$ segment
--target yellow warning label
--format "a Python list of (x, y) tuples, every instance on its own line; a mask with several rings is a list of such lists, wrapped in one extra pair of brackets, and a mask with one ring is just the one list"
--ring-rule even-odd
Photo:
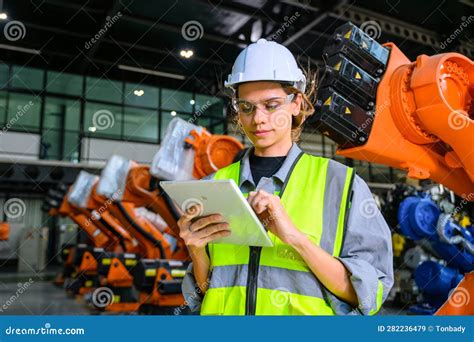
[(345, 112), (345, 114), (351, 114), (351, 112), (349, 108), (350, 107), (346, 107)]
[(181, 277), (181, 278), (185, 276), (186, 272), (187, 271), (183, 270), (175, 269), (176, 270), (171, 270), (171, 275), (174, 277)]
[(113, 298), (113, 303), (120, 303), (121, 297), (118, 295), (114, 295)]
[(330, 96), (324, 103), (323, 105), (328, 106), (331, 104), (332, 97)]
[(137, 260), (133, 259), (126, 259), (125, 261), (125, 265), (128, 266), (133, 266), (137, 264)]
[(91, 280), (87, 280), (85, 283), (85, 287), (92, 287), (93, 283), (93, 281)]
[(350, 30), (343, 36), (346, 38), (350, 38), (351, 32), (351, 30)]
[(148, 277), (156, 276), (157, 272), (156, 269), (147, 269), (145, 272), (145, 276)]
[(362, 77), (360, 73), (358, 72), (356, 72), (355, 78), (357, 79), (361, 79)]
[(110, 265), (111, 263), (111, 259), (109, 258), (106, 258), (102, 259), (102, 264), (105, 265)]
[(341, 62), (340, 62), (336, 64), (334, 68), (335, 70), (339, 71), (339, 70), (341, 66)]

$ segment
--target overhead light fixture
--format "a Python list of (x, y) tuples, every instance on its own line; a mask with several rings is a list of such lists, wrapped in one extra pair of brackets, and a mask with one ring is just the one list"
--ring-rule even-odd
[(192, 54), (194, 54), (192, 50), (181, 50), (180, 52), (180, 56), (188, 59), (194, 55)]
[(177, 112), (175, 111), (171, 111), (170, 115), (171, 113), (171, 116), (176, 116), (177, 114)]
[(180, 80), (184, 80), (187, 78), (183, 75), (172, 73), (164, 72), (153, 70), (140, 68), (124, 65), (118, 65), (119, 70), (124, 70), (134, 72), (153, 75), (163, 77), (171, 78)]
[(143, 96), (144, 95), (144, 91), (143, 89), (137, 90), (138, 89), (134, 90), (133, 94), (134, 92), (134, 96), (135, 95), (139, 97)]
[(195, 100), (193, 98), (191, 101), (190, 99), (190, 104), (193, 105), (195, 104)]
[(14, 51), (21, 52), (38, 55), (42, 52), (39, 50), (32, 49), (15, 46), (6, 44), (0, 44), (0, 49), (4, 49)]
[(0, 20), (6, 20), (8, 17), (7, 13), (3, 12), (0, 12)]
[(97, 128), (93, 126), (92, 126), (87, 129), (91, 132), (95, 132)]

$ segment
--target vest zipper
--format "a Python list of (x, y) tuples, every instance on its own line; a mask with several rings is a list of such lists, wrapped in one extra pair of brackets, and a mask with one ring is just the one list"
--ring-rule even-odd
[(257, 286), (258, 274), (260, 258), (262, 247), (250, 247), (250, 251), (248, 269), (248, 274), (246, 292), (246, 315), (255, 315), (256, 309)]

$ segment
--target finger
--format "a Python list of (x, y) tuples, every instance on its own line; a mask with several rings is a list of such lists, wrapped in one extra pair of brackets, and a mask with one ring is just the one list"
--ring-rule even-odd
[(269, 195), (268, 193), (262, 190), (258, 190), (253, 197), (249, 203), (252, 207), (257, 203), (260, 201), (264, 198), (268, 197)]
[(219, 231), (228, 230), (230, 230), (230, 227), (228, 223), (216, 223), (218, 224), (213, 224), (204, 228), (199, 231), (194, 233), (194, 236), (199, 239), (201, 239), (213, 234)]
[(253, 207), (254, 211), (258, 214), (260, 214), (266, 210), (267, 210), (268, 207), (270, 203), (271, 202), (269, 198), (264, 198), (259, 201), (254, 203)]
[(231, 231), (225, 230), (224, 231), (220, 231), (210, 235), (200, 241), (204, 242), (202, 243), (205, 244), (206, 244), (215, 240), (219, 238), (230, 236), (232, 234)]
[(202, 229), (211, 224), (220, 223), (220, 222), (224, 222), (224, 218), (219, 214), (212, 214), (207, 216), (201, 217), (197, 220), (193, 222), (189, 228), (192, 232), (196, 232)]

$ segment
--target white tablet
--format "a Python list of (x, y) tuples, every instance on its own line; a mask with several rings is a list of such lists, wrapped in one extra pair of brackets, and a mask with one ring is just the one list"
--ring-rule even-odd
[(217, 213), (221, 214), (230, 225), (231, 235), (227, 237), (220, 238), (213, 241), (213, 243), (221, 243), (237, 245), (271, 247), (273, 244), (265, 229), (255, 213), (233, 180), (197, 180), (193, 181), (161, 181), (160, 184), (167, 193), (180, 207), (184, 211), (196, 203), (202, 204), (202, 212), (199, 216), (204, 216)]

